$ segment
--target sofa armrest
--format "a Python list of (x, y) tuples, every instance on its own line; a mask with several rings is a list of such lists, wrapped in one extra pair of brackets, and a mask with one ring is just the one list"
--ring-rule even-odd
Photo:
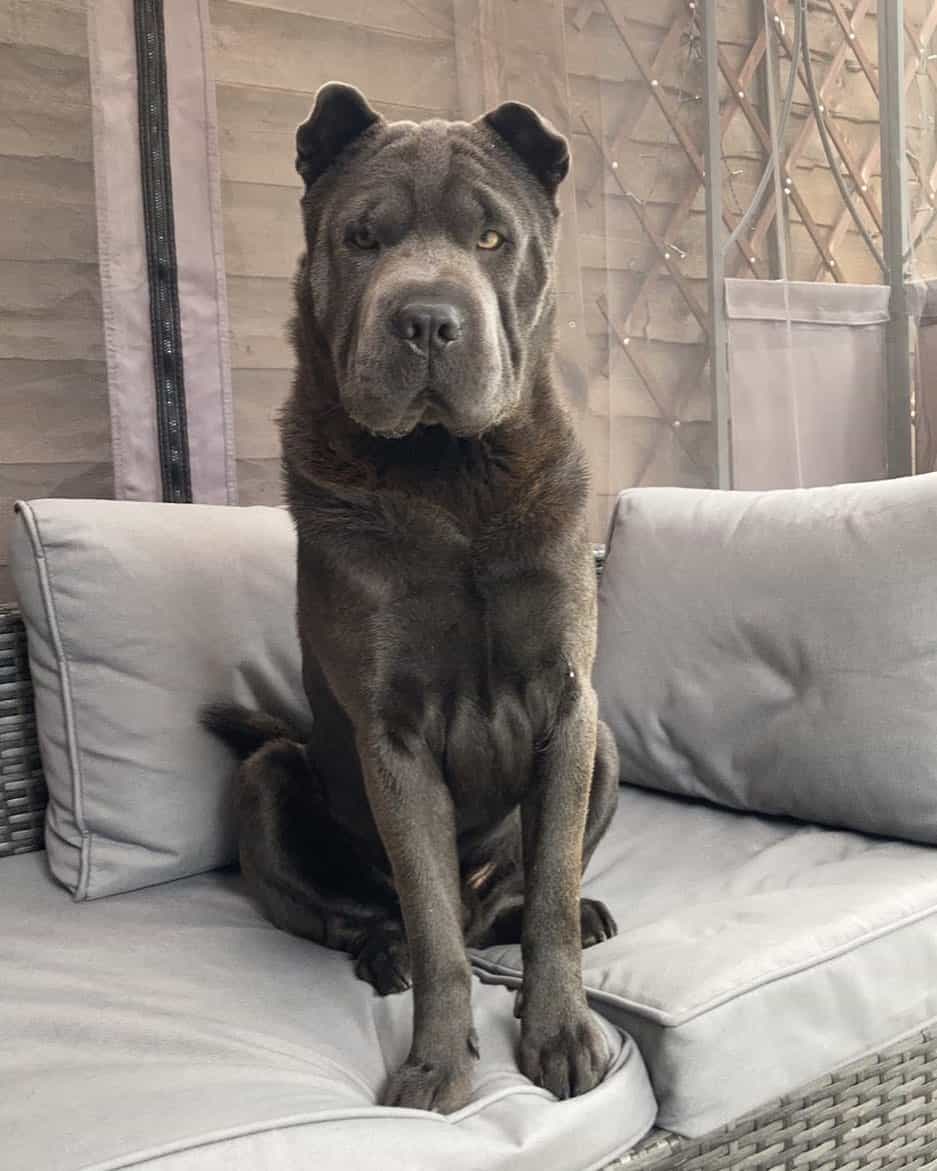
[(47, 798), (39, 751), (27, 650), (25, 628), (17, 608), (0, 604), (0, 858), (43, 848), (44, 814)]

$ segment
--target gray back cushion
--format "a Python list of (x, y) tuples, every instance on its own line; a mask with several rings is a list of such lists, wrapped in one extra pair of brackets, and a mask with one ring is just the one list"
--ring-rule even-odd
[(655, 488), (624, 491), (616, 505), (599, 602), (599, 646), (594, 678), (603, 714), (617, 737), (624, 781), (742, 808), (937, 844), (937, 473), (913, 478), (801, 490), (752, 493)]
[(50, 797), (45, 831), (52, 873), (79, 898), (93, 898), (198, 873), (233, 861), (236, 855), (233, 791), (235, 767), (231, 754), (198, 725), (198, 711), (207, 701), (226, 698), (264, 708), (308, 727), (294, 622), (295, 536), (289, 515), (278, 509), (96, 501), (44, 500), (19, 505), (11, 546), (13, 574), (26, 624), (42, 758)]

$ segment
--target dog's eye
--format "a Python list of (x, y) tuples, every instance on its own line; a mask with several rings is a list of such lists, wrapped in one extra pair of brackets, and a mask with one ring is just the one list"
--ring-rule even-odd
[(362, 224), (351, 228), (348, 233), (348, 242), (356, 248), (360, 250), (370, 250), (379, 247), (379, 242), (372, 228), (367, 225)]
[(492, 229), (488, 229), (482, 233), (478, 240), (477, 247), (483, 250), (495, 250), (501, 247), (504, 242), (504, 237), (498, 232)]

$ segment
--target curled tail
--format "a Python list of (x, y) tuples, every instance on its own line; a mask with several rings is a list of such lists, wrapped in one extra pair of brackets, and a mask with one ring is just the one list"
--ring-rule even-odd
[(280, 739), (300, 742), (301, 738), (294, 729), (281, 720), (262, 712), (254, 711), (237, 704), (220, 702), (208, 705), (200, 712), (200, 722), (209, 731), (221, 739), (243, 760), (247, 758), (270, 741)]

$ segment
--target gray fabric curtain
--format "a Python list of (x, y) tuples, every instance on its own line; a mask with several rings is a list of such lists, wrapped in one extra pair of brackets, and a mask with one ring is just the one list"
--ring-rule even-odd
[[(184, 401), (185, 439), (192, 501), (202, 503), (236, 503), (232, 404), (214, 85), (211, 74), (207, 0), (165, 0), (162, 8), (175, 264)], [(114, 455), (115, 494), (119, 499), (162, 500), (165, 490), (160, 471), (159, 396), (154, 358), (153, 292), (147, 273), (147, 225), (142, 198), (138, 58), (135, 30), (138, 5), (132, 0), (88, 0), (88, 37), (91, 74), (96, 198), (105, 345)]]
[(728, 279), (726, 285), (733, 480), (736, 489), (764, 489), (808, 486), (879, 479), (886, 475), (885, 424), (885, 327), (889, 317), (889, 287), (879, 286)]

